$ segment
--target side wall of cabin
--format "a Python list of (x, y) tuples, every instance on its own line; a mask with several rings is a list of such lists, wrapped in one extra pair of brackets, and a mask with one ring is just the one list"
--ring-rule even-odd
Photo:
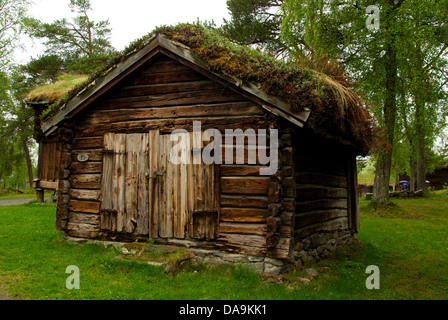
[(356, 152), (350, 147), (334, 140), (325, 139), (314, 134), (307, 128), (303, 129), (289, 128), (287, 133), (291, 135), (293, 159), (293, 181), (295, 189), (293, 217), (294, 221), (294, 241), (293, 256), (299, 265), (309, 264), (324, 257), (338, 246), (352, 240), (352, 235), (359, 230), (359, 210), (357, 185)]

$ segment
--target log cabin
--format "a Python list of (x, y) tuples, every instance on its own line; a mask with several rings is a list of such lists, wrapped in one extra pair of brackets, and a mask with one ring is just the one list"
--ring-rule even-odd
[[(206, 36), (204, 30), (195, 26), (160, 29), (132, 48), (110, 67), (100, 72), (85, 86), (77, 89), (58, 105), (49, 106), (48, 101), (27, 101), (35, 110), (35, 137), (40, 144), (38, 178), (33, 186), (41, 193), (45, 189), (56, 189), (58, 194), (56, 228), (73, 237), (122, 241), (148, 241), (206, 249), (215, 252), (235, 253), (303, 265), (315, 260), (351, 238), (359, 230), (359, 217), (356, 156), (367, 154), (369, 146), (354, 130), (370, 132), (365, 108), (356, 102), (349, 107), (359, 109), (365, 118), (349, 118), (355, 112), (346, 110), (339, 116), (338, 97), (332, 90), (306, 88), (305, 80), (295, 80), (299, 95), (286, 85), (283, 91), (249, 77), (254, 73), (277, 67), (270, 56), (265, 58), (267, 68), (246, 68), (247, 52), (219, 47), (220, 55), (214, 56), (201, 42)], [(193, 158), (205, 150), (211, 142), (203, 137), (209, 128), (223, 134), (228, 130), (241, 130), (245, 135), (243, 156), (237, 159), (237, 147), (225, 145), (223, 149), (233, 149), (233, 161), (195, 162)], [(251, 146), (258, 152), (275, 154), (272, 145), (276, 148), (276, 170), (269, 175), (260, 174), (266, 163), (248, 156)], [(175, 165), (170, 159), (170, 151), (174, 148), (173, 131), (183, 129), (178, 136), (187, 141), (182, 156), (188, 160)], [(265, 144), (250, 145), (249, 133), (264, 134)], [(232, 72), (237, 61), (247, 73)], [(222, 52), (233, 53), (224, 62)], [(277, 144), (271, 144), (274, 131), (277, 136)], [(200, 130), (194, 130), (195, 121), (201, 125)], [(289, 72), (284, 78), (292, 78)]]

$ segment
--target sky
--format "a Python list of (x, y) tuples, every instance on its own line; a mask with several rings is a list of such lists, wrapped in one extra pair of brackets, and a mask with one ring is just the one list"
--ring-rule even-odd
[[(218, 26), (222, 24), (224, 18), (229, 19), (230, 17), (226, 4), (227, 0), (90, 0), (92, 8), (91, 19), (96, 22), (109, 19), (111, 30), (111, 44), (118, 50), (122, 50), (133, 41), (151, 32), (155, 27), (163, 25), (174, 25), (181, 22), (195, 22), (198, 18), (202, 21), (214, 21)], [(33, 4), (29, 9), (29, 15), (43, 22), (52, 22), (59, 19), (73, 17), (74, 15), (69, 8), (69, 0), (33, 0)], [(15, 59), (18, 63), (26, 63), (32, 57), (34, 58), (43, 53), (43, 47), (37, 40), (22, 39), (26, 49), (17, 51)]]

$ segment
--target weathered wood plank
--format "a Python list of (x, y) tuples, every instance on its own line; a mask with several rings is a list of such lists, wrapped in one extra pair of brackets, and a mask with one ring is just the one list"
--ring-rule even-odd
[(341, 217), (343, 218), (339, 218), (311, 225), (301, 228), (296, 229), (295, 233), (294, 235), (295, 239), (301, 239), (306, 237), (309, 235), (318, 231), (329, 231), (345, 229), (348, 227), (348, 221), (347, 217)]
[(111, 96), (111, 98), (119, 98), (124, 97), (139, 96), (161, 94), (166, 94), (180, 92), (196, 91), (201, 89), (210, 90), (224, 88), (221, 84), (208, 80), (202, 80), (198, 81), (182, 82), (177, 83), (157, 84), (145, 84), (133, 86), (126, 86), (115, 92)]
[(125, 171), (125, 189), (124, 210), (125, 208), (123, 219), (124, 228), (127, 233), (133, 233), (137, 226), (137, 221), (138, 213), (137, 209), (138, 203), (138, 158), (141, 145), (140, 141), (143, 135), (139, 134), (127, 134), (126, 139)]
[(72, 162), (71, 167), (70, 169), (72, 174), (87, 174), (102, 173), (102, 162), (97, 162), (89, 161), (87, 162)]
[(244, 223), (235, 223), (221, 222), (219, 225), (220, 233), (244, 234), (247, 234), (265, 236), (266, 234), (266, 224)]
[(305, 185), (297, 184), (296, 189), (296, 197), (297, 201), (308, 201), (320, 199), (337, 198), (347, 198), (347, 188), (341, 188), (329, 187), (314, 185)]
[[(105, 153), (103, 160), (103, 168), (102, 177), (101, 192), (102, 196), (101, 209), (114, 210), (112, 195), (113, 197), (113, 175), (114, 171), (113, 166), (113, 154)], [(112, 230), (112, 223), (111, 219), (116, 219), (116, 217), (105, 211), (101, 211), (101, 221), (100, 225), (102, 230)], [(113, 150), (115, 137), (115, 133), (109, 133), (104, 135), (104, 148), (108, 150)]]
[(246, 165), (227, 165), (223, 164), (222, 166), (221, 164), (221, 175), (224, 176), (259, 176), (260, 174), (260, 169), (266, 166)]
[(266, 209), (268, 205), (268, 201), (267, 197), (259, 196), (251, 196), (253, 197), (242, 195), (222, 195), (220, 201), (221, 207), (247, 208), (261, 208)]
[(346, 177), (338, 176), (334, 176), (320, 173), (300, 172), (296, 172), (294, 176), (298, 184), (303, 184), (320, 185), (332, 187), (336, 187), (347, 188), (347, 181)]
[(100, 224), (100, 216), (97, 214), (87, 214), (83, 213), (71, 212), (70, 215), (70, 223), (84, 224), (88, 224), (92, 225), (97, 226)]
[[(139, 121), (129, 121), (119, 122), (101, 125), (86, 125), (80, 124), (78, 127), (78, 133), (80, 136), (87, 137), (94, 135), (102, 135), (110, 131), (131, 133), (154, 130), (162, 128), (164, 133), (169, 133), (178, 128), (181, 127), (188, 131), (192, 131), (193, 127), (193, 123), (192, 118), (179, 117), (181, 118), (159, 119), (150, 119)], [(231, 117), (219, 116), (200, 117), (193, 119), (201, 122), (202, 126), (202, 130), (206, 130), (210, 128), (221, 130), (242, 128), (240, 129), (245, 130), (254, 126), (264, 127), (266, 124), (266, 119), (263, 117), (245, 115), (247, 116), (235, 116)]]
[(82, 174), (78, 175), (71, 175), (70, 178), (70, 184), (71, 188), (80, 189), (96, 189), (100, 190), (101, 188), (101, 174)]
[(347, 210), (333, 209), (331, 210), (319, 210), (313, 211), (306, 213), (296, 214), (295, 217), (295, 224), (294, 224), (296, 228), (300, 228), (311, 224), (318, 223), (331, 220), (338, 218), (347, 217)]
[(97, 136), (93, 137), (83, 137), (75, 138), (73, 142), (73, 149), (76, 150), (96, 149), (100, 149), (103, 148), (103, 136)]
[(69, 194), (71, 199), (82, 200), (88, 200), (99, 201), (101, 198), (101, 191), (99, 190), (90, 190), (74, 189), (70, 189), (70, 190)]
[(270, 182), (269, 177), (252, 177), (248, 178), (246, 177), (242, 178), (238, 177), (221, 177), (221, 190), (222, 194), (229, 194), (252, 195), (265, 195), (268, 193), (269, 183)]
[(267, 214), (267, 210), (262, 209), (244, 208), (221, 208), (220, 221), (225, 222), (245, 222), (262, 223), (266, 223)]
[(70, 200), (69, 205), (69, 209), (71, 212), (75, 212), (90, 213), (99, 214), (100, 204), (99, 202), (87, 201), (74, 200)]
[(149, 165), (149, 134), (141, 134), (137, 165), (138, 183), (138, 205), (137, 230), (137, 234), (142, 235), (149, 235), (149, 186), (150, 182)]
[(257, 115), (259, 116), (263, 114), (262, 110), (257, 106), (250, 102), (230, 102), (232, 103), (210, 104), (198, 104), (186, 106), (159, 107), (131, 109), (125, 108), (110, 110), (98, 110), (84, 117), (83, 125), (103, 125), (109, 123), (128, 121), (133, 121), (149, 119), (161, 119), (178, 118), (182, 117), (191, 118), (211, 116), (226, 116)]
[(114, 156), (113, 187), (113, 209), (117, 211), (116, 218), (116, 225), (112, 224), (112, 231), (122, 232), (125, 226), (125, 196), (126, 192), (125, 187), (125, 163), (126, 141), (126, 134), (116, 134), (114, 142)]
[(158, 185), (156, 184), (158, 176), (154, 173), (159, 169), (159, 157), (160, 153), (159, 146), (159, 130), (153, 130), (149, 132), (149, 195), (150, 198), (149, 203), (149, 236), (153, 239), (158, 238), (158, 211), (160, 207), (159, 202), (160, 202)]
[(314, 210), (325, 209), (342, 209), (346, 210), (347, 208), (347, 199), (343, 198), (344, 199), (321, 199), (312, 201), (308, 201), (296, 202), (295, 211), (297, 213), (306, 212)]

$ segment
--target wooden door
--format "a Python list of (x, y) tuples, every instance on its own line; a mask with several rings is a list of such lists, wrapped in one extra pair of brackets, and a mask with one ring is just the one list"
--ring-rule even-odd
[(149, 215), (149, 161), (148, 156), (149, 144), (149, 134), (123, 134), (107, 133), (104, 137), (104, 148), (102, 182), (101, 229), (120, 233), (124, 233), (142, 235), (148, 235)]
[[(170, 141), (170, 135), (162, 135), (156, 130), (150, 132), (150, 171), (151, 175), (150, 194), (154, 198), (150, 206), (150, 220), (149, 233), (152, 238), (174, 238), (215, 239), (217, 232), (218, 213), (217, 208), (217, 188), (214, 165), (193, 164), (193, 139), (200, 141), (200, 135), (191, 133), (178, 134), (179, 140), (176, 142)], [(174, 145), (182, 142), (181, 163), (175, 164), (170, 157), (170, 153)]]
[(200, 134), (187, 133), (180, 135), (181, 141), (189, 141), (185, 146), (182, 153), (182, 163), (176, 164), (171, 161), (170, 153), (173, 147), (178, 142), (170, 141), (170, 135), (161, 135), (158, 130), (153, 130), (146, 134), (123, 134), (107, 133), (104, 137), (104, 146), (102, 188), (101, 221), (101, 229), (114, 232), (147, 235), (153, 239), (160, 238), (176, 238), (215, 239), (217, 234), (218, 208), (218, 193), (214, 165), (193, 164), (192, 148), (194, 138), (199, 144), (200, 140)]

